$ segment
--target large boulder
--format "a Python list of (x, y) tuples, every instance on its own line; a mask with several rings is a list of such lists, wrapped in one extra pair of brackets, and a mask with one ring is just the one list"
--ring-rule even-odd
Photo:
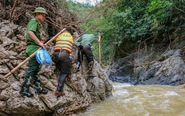
[(135, 70), (138, 76), (138, 84), (152, 84), (169, 85), (179, 85), (185, 83), (185, 75), (184, 77), (185, 71), (185, 64), (181, 54), (182, 52), (182, 50), (179, 49), (175, 50), (171, 50), (162, 54), (161, 58), (159, 60), (148, 65), (143, 65), (141, 69), (141, 66), (136, 68)]
[[(150, 84), (169, 85), (179, 85), (185, 83), (185, 75), (184, 77), (185, 71), (185, 65), (181, 49), (173, 49), (175, 50), (170, 50), (162, 54), (154, 52), (149, 52), (145, 53), (141, 52), (139, 53), (135, 53), (123, 58), (121, 58), (118, 60), (111, 63), (107, 71), (107, 73), (110, 79), (114, 81), (126, 83), (130, 83), (135, 85), (138, 84)], [(155, 55), (160, 54), (157, 56)]]

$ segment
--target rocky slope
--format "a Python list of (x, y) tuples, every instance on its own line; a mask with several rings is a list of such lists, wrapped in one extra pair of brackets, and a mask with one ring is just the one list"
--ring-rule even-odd
[[(65, 96), (58, 98), (54, 96), (54, 92), (56, 89), (58, 77), (58, 72), (54, 69), (56, 69), (54, 64), (47, 66), (43, 65), (39, 73), (42, 85), (49, 90), (48, 95), (40, 95), (36, 94), (34, 89), (32, 87), (30, 92), (34, 93), (34, 97), (30, 98), (20, 96), (19, 94), (20, 86), (22, 82), (25, 72), (27, 68), (27, 64), (24, 65), (17, 71), (12, 75), (6, 79), (2, 77), (9, 72), (26, 58), (25, 54), (26, 44), (26, 40), (24, 36), (25, 28), (14, 24), (8, 21), (4, 20), (0, 23), (0, 80), (0, 115), (3, 116), (21, 116), (19, 115), (26, 116), (49, 116), (53, 115), (54, 116), (71, 115), (77, 112), (87, 108), (91, 103), (95, 102), (99, 102), (105, 99), (112, 94), (112, 86), (107, 76), (104, 71), (99, 64), (95, 61), (93, 68), (93, 72), (95, 76), (90, 78), (87, 74), (87, 65), (85, 61), (83, 63), (83, 70), (84, 74), (76, 73), (75, 72), (74, 68), (76, 64), (74, 62), (72, 69), (71, 81), (67, 81), (64, 86)], [(52, 54), (52, 45), (46, 47), (50, 54)], [(74, 54), (73, 60), (75, 60), (75, 49)]]

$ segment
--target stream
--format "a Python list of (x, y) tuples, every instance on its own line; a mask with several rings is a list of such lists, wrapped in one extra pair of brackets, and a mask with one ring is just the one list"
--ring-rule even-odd
[(185, 88), (181, 88), (180, 86), (172, 86), (152, 85), (140, 85), (134, 86), (129, 84), (117, 83), (113, 83), (113, 88), (114, 86), (113, 92), (113, 96), (108, 98), (104, 101), (99, 103), (94, 104), (87, 109), (86, 112), (78, 114), (78, 116), (185, 116)]

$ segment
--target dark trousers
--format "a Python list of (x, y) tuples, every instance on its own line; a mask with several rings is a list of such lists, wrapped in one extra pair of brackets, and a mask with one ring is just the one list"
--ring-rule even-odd
[(34, 57), (30, 59), (28, 66), (29, 67), (26, 73), (26, 75), (30, 76), (34, 76), (37, 75), (37, 74), (39, 70), (40, 65), (37, 61), (35, 55)]
[(24, 82), (23, 83), (27, 85), (30, 84), (30, 79), (33, 78), (33, 80), (38, 80), (38, 78), (37, 74), (39, 70), (40, 64), (37, 62), (36, 57), (34, 57), (29, 60), (28, 69), (26, 73), (24, 78)]
[(32, 83), (34, 87), (37, 91), (42, 92), (44, 92), (41, 90), (43, 90), (40, 84), (40, 81), (37, 75), (37, 74), (39, 70), (40, 64), (37, 62), (36, 57), (34, 57), (29, 60), (28, 69), (25, 75), (23, 82), (21, 86), (20, 94), (25, 95), (29, 97), (33, 96), (33, 94), (29, 92), (29, 88)]
[(69, 57), (69, 53), (68, 53), (64, 51), (56, 51), (58, 52), (54, 52), (54, 56), (53, 60), (55, 63), (57, 68), (60, 72), (60, 76), (58, 82), (57, 91), (62, 91), (63, 87), (66, 77), (67, 76), (70, 74), (71, 62), (70, 58)]
[[(88, 63), (92, 61), (93, 61), (93, 54), (90, 46), (88, 45), (84, 45), (82, 50), (79, 50), (78, 53), (78, 60), (79, 62), (83, 61), (83, 57), (85, 54), (86, 60), (87, 58)], [(80, 52), (81, 52), (81, 53), (80, 54)]]

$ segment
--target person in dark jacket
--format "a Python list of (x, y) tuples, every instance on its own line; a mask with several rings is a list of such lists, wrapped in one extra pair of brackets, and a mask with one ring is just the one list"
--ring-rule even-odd
[[(88, 63), (88, 68), (89, 72), (91, 72), (93, 67), (92, 67), (94, 62), (93, 61), (93, 55), (91, 47), (88, 43), (87, 45), (79, 45), (78, 48), (78, 60), (79, 64), (81, 64), (84, 58), (84, 56), (85, 56)], [(78, 67), (79, 69), (79, 66)]]
[(96, 37), (92, 34), (85, 34), (83, 35), (79, 38), (77, 40), (75, 43), (76, 47), (77, 45), (78, 51), (78, 57), (77, 61), (78, 61), (77, 63), (76, 72), (78, 72), (80, 68), (80, 64), (81, 66), (83, 59), (84, 61), (84, 55), (88, 64), (88, 69), (87, 74), (90, 76), (95, 76), (92, 74), (92, 70), (94, 62), (94, 58), (91, 46), (91, 44), (95, 39), (96, 41)]

